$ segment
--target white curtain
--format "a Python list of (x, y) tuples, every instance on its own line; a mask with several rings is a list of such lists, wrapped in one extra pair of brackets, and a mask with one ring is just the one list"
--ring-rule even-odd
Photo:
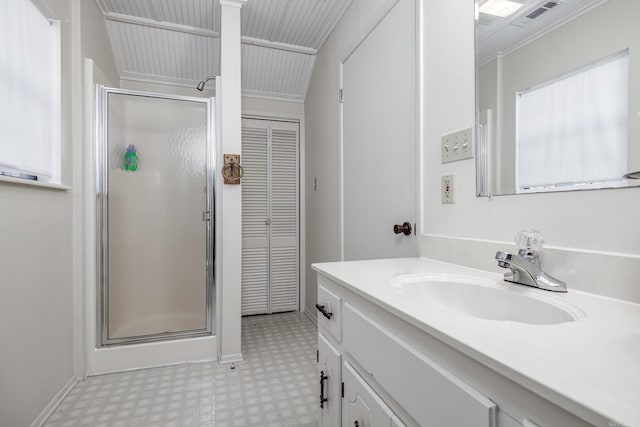
[(628, 119), (629, 112), (628, 97), (628, 50), (548, 84), (518, 93), (517, 98), (517, 127), (518, 187), (521, 190), (536, 186), (567, 185), (616, 180), (620, 180), (627, 171)]
[(60, 96), (60, 23), (46, 18), (30, 0), (1, 0), (0, 5), (0, 170), (7, 170), (8, 166), (26, 173), (39, 175), (39, 179), (60, 183), (60, 144), (61, 139)]

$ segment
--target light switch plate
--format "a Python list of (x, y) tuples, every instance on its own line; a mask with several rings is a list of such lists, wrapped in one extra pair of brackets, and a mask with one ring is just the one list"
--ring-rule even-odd
[(446, 163), (466, 159), (473, 158), (473, 128), (467, 128), (448, 134), (441, 136), (441, 149), (442, 163)]
[(455, 175), (443, 175), (441, 182), (442, 200), (442, 204), (454, 204), (455, 202), (454, 194)]

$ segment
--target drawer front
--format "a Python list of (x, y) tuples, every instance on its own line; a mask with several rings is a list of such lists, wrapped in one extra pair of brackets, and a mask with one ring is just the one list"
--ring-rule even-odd
[(317, 298), (318, 302), (316, 307), (318, 323), (319, 327), (339, 342), (342, 340), (342, 298), (322, 285), (328, 280), (319, 274), (318, 281), (318, 291)]
[(345, 361), (343, 372), (344, 391), (343, 406), (343, 427), (351, 427), (355, 426), (364, 427), (390, 427), (394, 414), (384, 402), (368, 385), (349, 363)]
[(458, 426), (495, 427), (497, 408), (493, 402), (465, 383), (401, 340), (397, 338), (382, 326), (350, 304), (344, 303), (344, 345), (347, 352), (352, 355), (399, 404), (422, 426)]
[(320, 424), (321, 427), (335, 427), (340, 425), (341, 415), (341, 354), (335, 349), (324, 335), (320, 333), (318, 336), (318, 365), (317, 369), (320, 380), (319, 389), (321, 411)]

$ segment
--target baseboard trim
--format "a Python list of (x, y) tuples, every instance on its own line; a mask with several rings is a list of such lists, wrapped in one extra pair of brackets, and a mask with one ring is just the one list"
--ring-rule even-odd
[(56, 394), (31, 424), (30, 427), (39, 427), (44, 425), (63, 400), (65, 398), (78, 382), (77, 378), (72, 377)]
[(311, 321), (316, 327), (318, 326), (317, 322), (317, 318), (314, 313), (305, 308), (304, 312), (303, 312)]
[(221, 364), (226, 364), (238, 362), (242, 362), (244, 359), (242, 353), (235, 353), (237, 354), (219, 355), (218, 356), (218, 363)]
[(184, 365), (213, 362), (217, 362), (217, 358), (203, 358), (205, 359), (192, 360), (181, 362), (159, 364), (151, 366), (136, 368), (129, 368), (96, 373), (87, 375), (87, 378), (97, 377), (106, 375), (110, 375), (120, 373), (125, 373), (142, 371), (159, 368), (163, 368)]

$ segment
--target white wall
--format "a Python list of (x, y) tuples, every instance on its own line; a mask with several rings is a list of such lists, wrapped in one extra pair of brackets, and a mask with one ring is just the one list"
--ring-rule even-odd
[(71, 196), (69, 192), (24, 187), (0, 182), (0, 234), (2, 242), (0, 246), (0, 361), (0, 425), (21, 426), (30, 424), (50, 400), (73, 375), (71, 251)]
[[(73, 377), (73, 305), (72, 268), (72, 192), (66, 191), (50, 190), (0, 182), (0, 393), (0, 426), (25, 426), (34, 421), (49, 402)], [(67, 19), (72, 16), (71, 2), (67, 0), (51, 0), (45, 2), (61, 21), (62, 43), (62, 98), (63, 184), (70, 184), (72, 175), (71, 58), (72, 25)]]
[[(306, 133), (306, 155), (305, 159), (306, 201), (306, 305), (308, 310), (314, 306), (316, 299), (316, 273), (310, 269), (310, 263), (340, 260), (340, 237), (339, 233), (340, 221), (339, 142), (339, 105), (338, 100), (339, 78), (339, 65), (346, 57), (364, 38), (397, 1), (391, 0), (353, 0), (351, 5), (318, 53), (305, 101)], [(317, 176), (318, 189), (314, 192), (314, 180)]]
[(304, 119), (304, 103), (300, 102), (295, 102), (280, 100), (242, 96), (242, 115), (255, 115), (275, 118)]
[(67, 192), (0, 183), (0, 234), (2, 241), (0, 248), (0, 336), (1, 343), (0, 362), (0, 425), (18, 426), (41, 422), (58, 400), (75, 382), (74, 372), (80, 378), (82, 370), (74, 369), (83, 364), (83, 302), (82, 214), (83, 194), (82, 175), (84, 147), (82, 105), (82, 57), (96, 57), (113, 80), (115, 65), (108, 43), (106, 28), (95, 3), (76, 0), (45, 0), (46, 4), (61, 22), (62, 38), (62, 183), (73, 188)]
[[(440, 164), (440, 135), (474, 125), (474, 6), (471, 0), (440, 1), (425, 0), (423, 53), (425, 62), (424, 155), (424, 234), (422, 240), (422, 255), (500, 272), (493, 259), (496, 248), (509, 249), (515, 232), (523, 228), (536, 228), (543, 234), (549, 248), (543, 252), (543, 266), (552, 274), (568, 282), (569, 289), (581, 289), (640, 302), (640, 287), (635, 285), (640, 273), (640, 224), (637, 214), (640, 208), (640, 188), (495, 197), (491, 200), (475, 197), (475, 168), (474, 159), (444, 165)], [(456, 174), (456, 205), (440, 204), (440, 175)]]
[(95, 1), (81, 1), (81, 7), (82, 35), (81, 46), (83, 57), (92, 59), (95, 65), (108, 80), (117, 84), (119, 76), (115, 59), (104, 18)]

